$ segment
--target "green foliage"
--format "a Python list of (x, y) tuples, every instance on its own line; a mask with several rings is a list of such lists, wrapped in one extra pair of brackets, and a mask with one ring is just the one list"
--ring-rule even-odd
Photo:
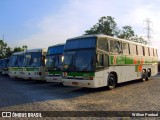
[(104, 16), (100, 18), (98, 22), (98, 24), (97, 22), (94, 26), (93, 24), (93, 27), (88, 30), (85, 31), (85, 35), (98, 34), (102, 34), (106, 35), (113, 36), (124, 39), (132, 41), (141, 43), (146, 44), (147, 44), (147, 40), (146, 42), (141, 36), (140, 38), (137, 34), (136, 36), (135, 33), (131, 26), (127, 25), (123, 26), (122, 29), (118, 29), (117, 24), (114, 20), (114, 18), (110, 16), (104, 17), (106, 16)]
[(14, 52), (19, 52), (24, 50), (20, 47), (15, 47), (14, 50)]
[(7, 42), (6, 44), (3, 40), (0, 40), (0, 58), (5, 58), (6, 56), (5, 52), (6, 53)]
[(19, 52), (27, 50), (27, 45), (23, 45), (22, 47), (16, 47), (14, 48), (14, 52)]
[(0, 40), (0, 59), (7, 58), (11, 56), (14, 52), (18, 52), (27, 50), (27, 47), (28, 46), (24, 45), (21, 47), (15, 47), (13, 51), (10, 47), (7, 46), (7, 42), (6, 44), (3, 40)]
[(129, 40), (127, 39), (129, 39), (135, 35), (133, 30), (131, 26), (125, 25), (127, 26), (123, 26), (121, 32), (120, 30), (120, 34), (116, 37), (120, 38)]
[(86, 30), (85, 33), (85, 35), (96, 34), (103, 34), (113, 36), (117, 33), (117, 25), (115, 21), (113, 20), (115, 19), (110, 16), (104, 17), (104, 16), (100, 18), (98, 23), (95, 24), (90, 30)]

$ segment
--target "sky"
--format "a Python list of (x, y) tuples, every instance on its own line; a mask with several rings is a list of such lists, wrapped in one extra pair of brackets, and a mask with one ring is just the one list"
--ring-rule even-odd
[(145, 20), (149, 18), (151, 22), (150, 25), (151, 30), (150, 32), (152, 37), (151, 41), (151, 45), (158, 47), (159, 57), (160, 55), (160, 28), (159, 30), (160, 24), (160, 0), (136, 0), (132, 1), (128, 0), (71, 0), (0, 0), (0, 39), (3, 39), (4, 35), (4, 40), (11, 48), (27, 45), (28, 49), (39, 48), (47, 48), (52, 45), (63, 43), (69, 38), (83, 35), (86, 30), (90, 29), (93, 25), (97, 23), (101, 16), (112, 16), (117, 24), (119, 28), (126, 25), (130, 25), (138, 36), (142, 36), (145, 38), (147, 34), (146, 29), (146, 24)]

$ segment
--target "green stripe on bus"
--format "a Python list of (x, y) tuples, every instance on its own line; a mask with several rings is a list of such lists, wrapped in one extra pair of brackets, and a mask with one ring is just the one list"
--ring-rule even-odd
[(39, 68), (25, 68), (26, 71), (39, 71)]
[(60, 71), (49, 71), (48, 69), (49, 74), (62, 74), (62, 72)]
[(118, 55), (110, 55), (109, 58), (109, 62), (110, 60), (109, 64), (112, 65), (126, 65), (131, 64), (129, 65), (134, 64), (149, 64), (157, 62), (157, 59), (155, 58), (150, 57), (138, 56), (132, 56)]
[(9, 68), (9, 70), (18, 71), (22, 71), (24, 69), (22, 68), (14, 67), (16, 68)]
[(95, 73), (93, 72), (67, 72), (67, 76), (77, 76), (81, 77), (85, 76), (94, 77), (95, 75)]

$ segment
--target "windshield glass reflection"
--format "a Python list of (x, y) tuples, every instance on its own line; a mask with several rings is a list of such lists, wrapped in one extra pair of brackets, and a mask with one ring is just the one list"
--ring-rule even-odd
[(93, 63), (94, 59), (95, 51), (93, 50), (80, 50), (82, 51), (70, 52), (65, 52), (64, 55), (64, 63), (63, 70), (66, 71), (93, 71), (94, 69)]

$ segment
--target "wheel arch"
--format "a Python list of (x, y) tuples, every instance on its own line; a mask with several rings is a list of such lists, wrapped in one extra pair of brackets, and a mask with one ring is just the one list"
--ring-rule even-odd
[[(118, 83), (118, 76), (116, 72), (114, 71), (110, 71), (112, 72), (108, 72), (110, 73), (107, 75), (112, 74), (114, 75), (116, 79), (116, 83)], [(107, 79), (107, 83), (108, 85), (108, 81)]]

